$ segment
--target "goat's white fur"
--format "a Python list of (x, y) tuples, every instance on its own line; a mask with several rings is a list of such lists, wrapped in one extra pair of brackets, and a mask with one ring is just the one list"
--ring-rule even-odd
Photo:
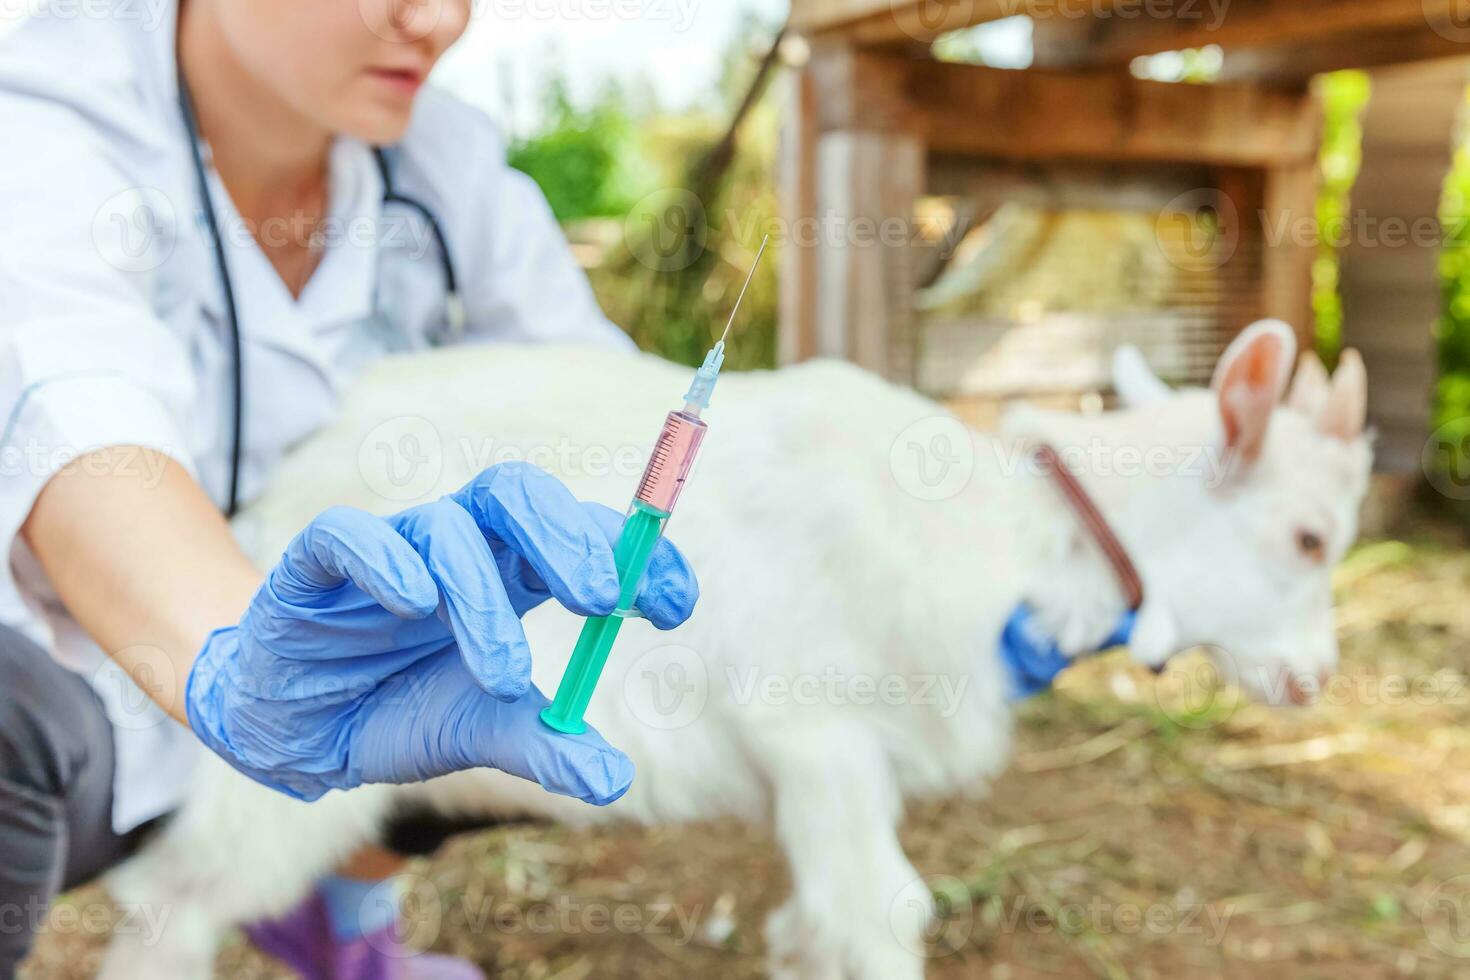
[(1113, 386), (1123, 405), (1136, 408), (1158, 403), (1168, 398), (1172, 393), (1171, 389), (1152, 372), (1140, 350), (1130, 343), (1117, 348), (1113, 356), (1112, 369)]
[[(683, 821), (724, 816), (771, 822), (793, 868), (793, 892), (767, 923), (772, 975), (793, 978), (917, 980), (928, 892), (895, 836), (904, 799), (983, 790), (1008, 758), (1011, 719), (994, 645), (1006, 615), (1024, 596), (1070, 653), (1094, 647), (1110, 630), (1124, 601), (1105, 561), (1050, 484), (1027, 464), (1023, 447), (1037, 438), (1120, 457), (1128, 448), (1162, 447), (1175, 471), (1141, 475), (1086, 467), (1081, 475), (1138, 563), (1148, 591), (1134, 654), (1151, 662), (1206, 638), (1226, 644), (1239, 665), (1295, 674), (1330, 669), (1334, 656), (1325, 569), (1301, 564), (1291, 552), (1291, 529), (1307, 518), (1326, 528), (1334, 558), (1348, 545), (1369, 459), (1364, 441), (1326, 438), (1313, 418), (1278, 409), (1265, 452), (1250, 471), (1219, 487), (1181, 465), (1191, 450), (1218, 448), (1221, 430), (1217, 397), (1202, 390), (1168, 395), (1136, 410), (1090, 419), (1030, 411), (1014, 414), (1002, 438), (970, 433), (932, 402), (840, 363), (812, 363), (776, 372), (727, 376), (709, 413), (713, 431), (669, 532), (698, 568), (704, 598), (690, 623), (666, 635), (637, 620), (625, 627), (588, 716), (639, 768), (632, 792), (608, 809), (589, 808), (491, 770), (467, 773), (412, 788), (368, 787), (303, 805), (252, 784), (212, 758), (201, 765), (194, 794), (163, 835), (108, 881), (119, 901), (168, 903), (172, 911), (162, 943), (149, 949), (118, 936), (104, 966), (104, 978), (206, 978), (220, 934), (234, 924), (286, 911), (319, 876), (375, 835), (391, 809), (411, 800), (467, 814), (534, 813), (569, 823)], [(458, 486), (504, 451), (553, 450), (531, 458), (561, 476), (578, 496), (623, 508), (638, 473), (590, 473), (623, 452), (644, 454), (660, 417), (682, 390), (688, 371), (653, 359), (570, 350), (497, 348), (433, 352), (377, 366), (347, 396), (339, 419), (285, 460), (271, 489), (238, 527), (254, 556), (266, 565), (316, 512), (340, 502), (386, 513), (416, 502), (380, 498), (363, 476), (390, 419), (417, 416), (439, 433), (442, 468), (426, 500)], [(827, 696), (814, 702), (760, 696), (760, 680), (831, 675), (948, 682), (952, 700), (931, 704)], [(538, 687), (554, 690), (580, 624), (549, 604), (526, 618)], [(670, 729), (651, 708), (647, 676), (672, 662), (703, 676), (706, 701), (694, 720)], [(974, 467), (968, 481), (947, 500), (921, 499), (933, 435), (949, 437), (950, 465)]]

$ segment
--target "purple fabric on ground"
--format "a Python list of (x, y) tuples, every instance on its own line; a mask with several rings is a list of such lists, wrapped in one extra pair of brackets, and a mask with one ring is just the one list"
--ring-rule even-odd
[(314, 891), (302, 904), (282, 918), (255, 923), (246, 927), (245, 932), (257, 948), (292, 968), (305, 980), (485, 980), (484, 973), (468, 961), (438, 954), (416, 953), (404, 946), (392, 926), (352, 940), (340, 940), (336, 938), (325, 903), (319, 892)]

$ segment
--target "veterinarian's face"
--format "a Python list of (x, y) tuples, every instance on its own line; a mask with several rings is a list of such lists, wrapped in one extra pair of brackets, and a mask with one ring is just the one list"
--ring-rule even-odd
[(407, 127), (415, 95), (440, 56), (466, 30), (472, 0), (204, 0), (212, 4), (225, 36), (244, 66), (296, 110), (328, 131), (379, 144), (397, 142)]

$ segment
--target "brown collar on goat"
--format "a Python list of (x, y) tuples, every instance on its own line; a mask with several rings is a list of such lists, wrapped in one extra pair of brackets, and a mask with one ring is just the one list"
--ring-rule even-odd
[(1136, 611), (1142, 606), (1144, 595), (1142, 580), (1126, 550), (1089, 494), (1052, 446), (1042, 443), (1033, 451), (1037, 461), (1053, 478), (1066, 500), (1099, 545), (1110, 564), (1127, 599), (1129, 609)]

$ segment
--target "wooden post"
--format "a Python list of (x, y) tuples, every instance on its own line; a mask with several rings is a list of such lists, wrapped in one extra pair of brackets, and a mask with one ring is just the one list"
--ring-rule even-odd
[(925, 156), (923, 141), (907, 123), (901, 60), (840, 45), (819, 45), (798, 81), (787, 123), (783, 150), (782, 213), (787, 222), (782, 269), (782, 318), (778, 348), (783, 363), (817, 355), (844, 358), (896, 381), (912, 381), (914, 263), (910, 254), (915, 202), (922, 188)]
[(818, 145), (818, 208), (817, 321), (818, 354), (845, 358), (893, 380), (911, 381), (912, 373), (914, 266), (911, 254), (914, 206), (922, 179), (923, 151), (917, 137), (895, 132), (844, 130), (822, 135)]
[(1289, 323), (1296, 333), (1299, 347), (1304, 350), (1316, 347), (1316, 332), (1312, 301), (1313, 282), (1312, 268), (1319, 251), (1320, 236), (1316, 216), (1318, 171), (1316, 159), (1285, 161), (1265, 170), (1263, 185), (1262, 213), (1260, 217), (1262, 240), (1262, 308), (1264, 313)]
[(1376, 455), (1380, 470), (1417, 474), (1428, 429), (1436, 372), (1433, 329), (1444, 302), (1439, 269), (1441, 234), (1436, 221), (1444, 178), (1451, 164), (1454, 125), (1464, 103), (1470, 60), (1458, 59), (1372, 72), (1373, 94), (1363, 117), (1362, 167), (1349, 200), (1349, 225), (1341, 255), (1341, 287), (1344, 309), (1343, 342), (1363, 352), (1369, 374), (1369, 422), (1378, 432)]
[[(1300, 132), (1288, 143), (1278, 144), (1276, 153), (1267, 156), (1259, 165), (1245, 168), (1222, 168), (1217, 177), (1220, 192), (1231, 201), (1238, 218), (1240, 241), (1231, 260), (1235, 265), (1230, 274), (1237, 281), (1253, 281), (1258, 301), (1238, 325), (1244, 327), (1250, 319), (1261, 316), (1278, 318), (1293, 327), (1301, 350), (1316, 347), (1315, 319), (1312, 306), (1313, 266), (1321, 240), (1316, 218), (1318, 175), (1315, 138), (1302, 141)], [(1316, 97), (1302, 88), (1296, 96), (1302, 106), (1297, 113), (1316, 133), (1319, 117)]]
[(799, 241), (800, 230), (815, 225), (817, 218), (817, 177), (816, 150), (818, 135), (815, 79), (805, 65), (791, 81), (781, 138), (778, 181), (781, 218), (787, 232), (780, 249), (780, 299), (777, 355), (779, 363), (790, 364), (816, 356), (819, 351), (816, 336), (817, 312), (817, 250)]

